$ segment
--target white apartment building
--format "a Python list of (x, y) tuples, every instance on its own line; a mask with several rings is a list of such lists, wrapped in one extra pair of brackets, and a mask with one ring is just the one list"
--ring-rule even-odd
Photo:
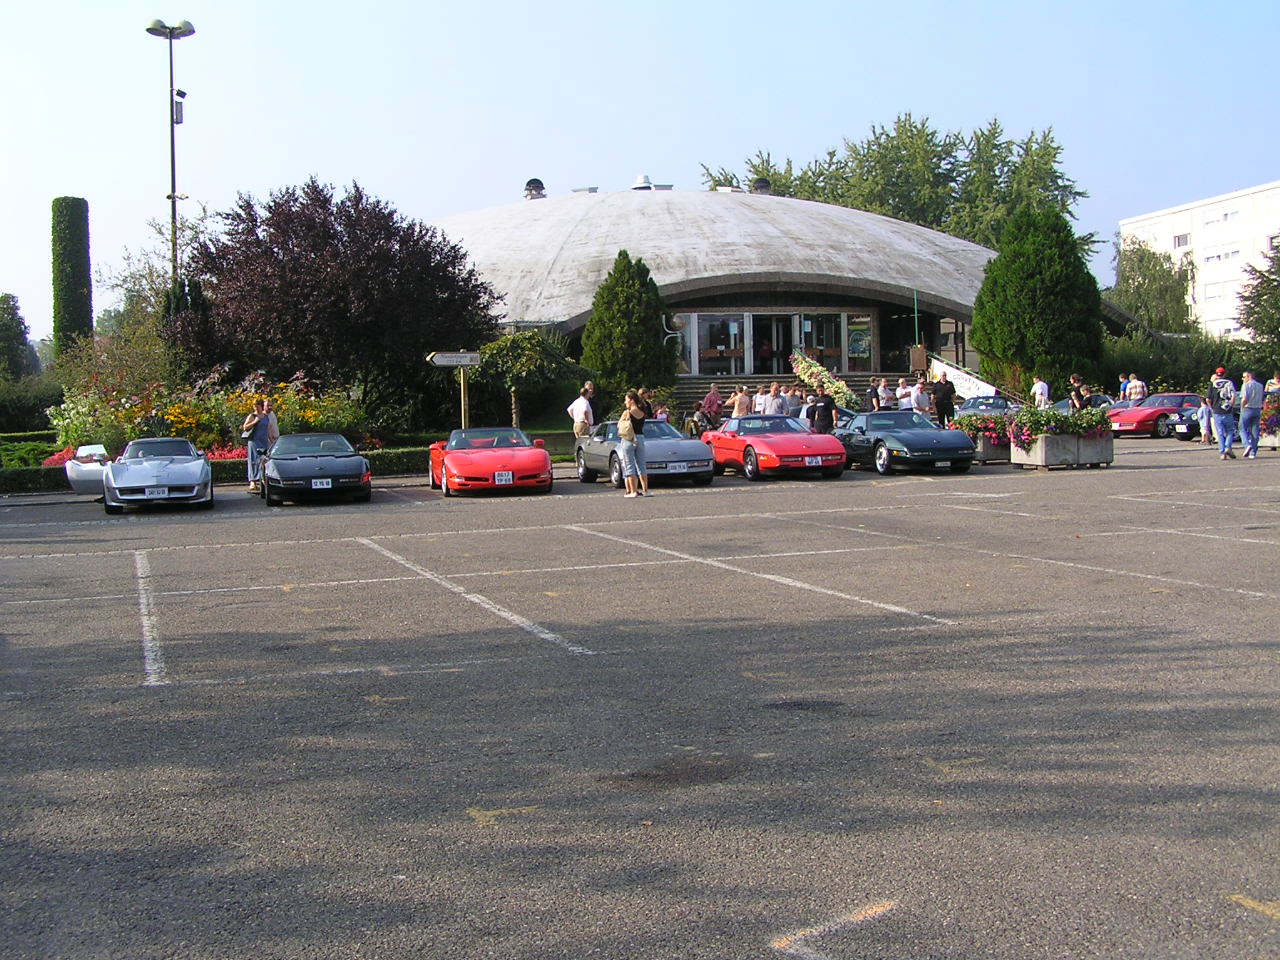
[(1119, 221), (1121, 239), (1137, 238), (1156, 251), (1170, 254), (1176, 263), (1188, 257), (1194, 265), (1195, 282), (1188, 295), (1192, 315), (1211, 335), (1248, 336), (1238, 323), (1239, 302), (1238, 297), (1247, 279), (1244, 270), (1246, 264), (1262, 268), (1264, 252), (1280, 249), (1280, 180), (1269, 183)]

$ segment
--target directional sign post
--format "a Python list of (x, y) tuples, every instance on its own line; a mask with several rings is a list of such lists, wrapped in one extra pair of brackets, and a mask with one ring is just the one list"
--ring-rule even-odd
[(469, 426), (469, 404), (467, 386), (467, 368), (480, 364), (480, 353), (473, 351), (458, 351), (454, 352), (433, 352), (427, 355), (426, 360), (433, 365), (439, 367), (454, 367), (460, 369), (461, 409), (461, 427), (466, 430)]

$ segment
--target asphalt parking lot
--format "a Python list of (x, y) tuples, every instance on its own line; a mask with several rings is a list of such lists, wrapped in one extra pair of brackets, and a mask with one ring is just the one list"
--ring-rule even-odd
[(1280, 956), (1280, 629), (1280, 453), (1225, 464), (1200, 444), (1124, 438), (1111, 469), (1039, 472), (992, 465), (968, 473), (750, 482), (728, 475), (707, 488), (662, 487), (641, 501), (559, 476), (552, 495), (444, 498), (419, 479), (376, 481), (373, 503), (269, 508), (237, 489), (219, 489), (215, 511), (107, 515), (88, 499), (42, 496), (1, 500), (3, 819), (3, 958), (883, 958), (1255, 958)]

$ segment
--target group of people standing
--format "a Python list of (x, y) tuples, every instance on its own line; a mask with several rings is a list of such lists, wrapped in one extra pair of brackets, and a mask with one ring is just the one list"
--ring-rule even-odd
[(912, 383), (906, 378), (899, 378), (897, 388), (891, 387), (888, 378), (873, 380), (867, 391), (867, 407), (872, 410), (912, 410), (927, 417), (935, 416), (944, 427), (954, 418), (957, 395), (955, 387), (949, 380), (946, 372), (942, 371), (932, 385), (922, 376)]
[(1221, 460), (1236, 459), (1233, 447), (1237, 431), (1237, 410), (1238, 414), (1238, 432), (1243, 445), (1243, 458), (1256, 460), (1260, 436), (1262, 411), (1267, 393), (1273, 389), (1280, 390), (1280, 373), (1264, 386), (1250, 370), (1243, 371), (1240, 389), (1227, 377), (1225, 368), (1219, 366), (1210, 382), (1210, 390), (1201, 407), (1200, 422), (1203, 443), (1207, 434), (1207, 420), (1211, 420), (1213, 433), (1216, 437)]

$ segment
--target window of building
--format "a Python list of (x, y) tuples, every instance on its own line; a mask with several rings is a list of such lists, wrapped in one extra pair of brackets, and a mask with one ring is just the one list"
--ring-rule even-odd
[(1214, 300), (1222, 298), (1225, 284), (1220, 282), (1205, 284), (1204, 291), (1206, 300)]
[(1189, 245), (1189, 233), (1182, 233), (1184, 234), (1175, 235), (1173, 239), (1173, 245), (1175, 249), (1187, 246)]
[(1222, 254), (1210, 254), (1203, 257), (1203, 263), (1208, 264), (1222, 261)]
[(1273, 235), (1268, 238), (1268, 246), (1271, 251), (1280, 250), (1280, 234)]

